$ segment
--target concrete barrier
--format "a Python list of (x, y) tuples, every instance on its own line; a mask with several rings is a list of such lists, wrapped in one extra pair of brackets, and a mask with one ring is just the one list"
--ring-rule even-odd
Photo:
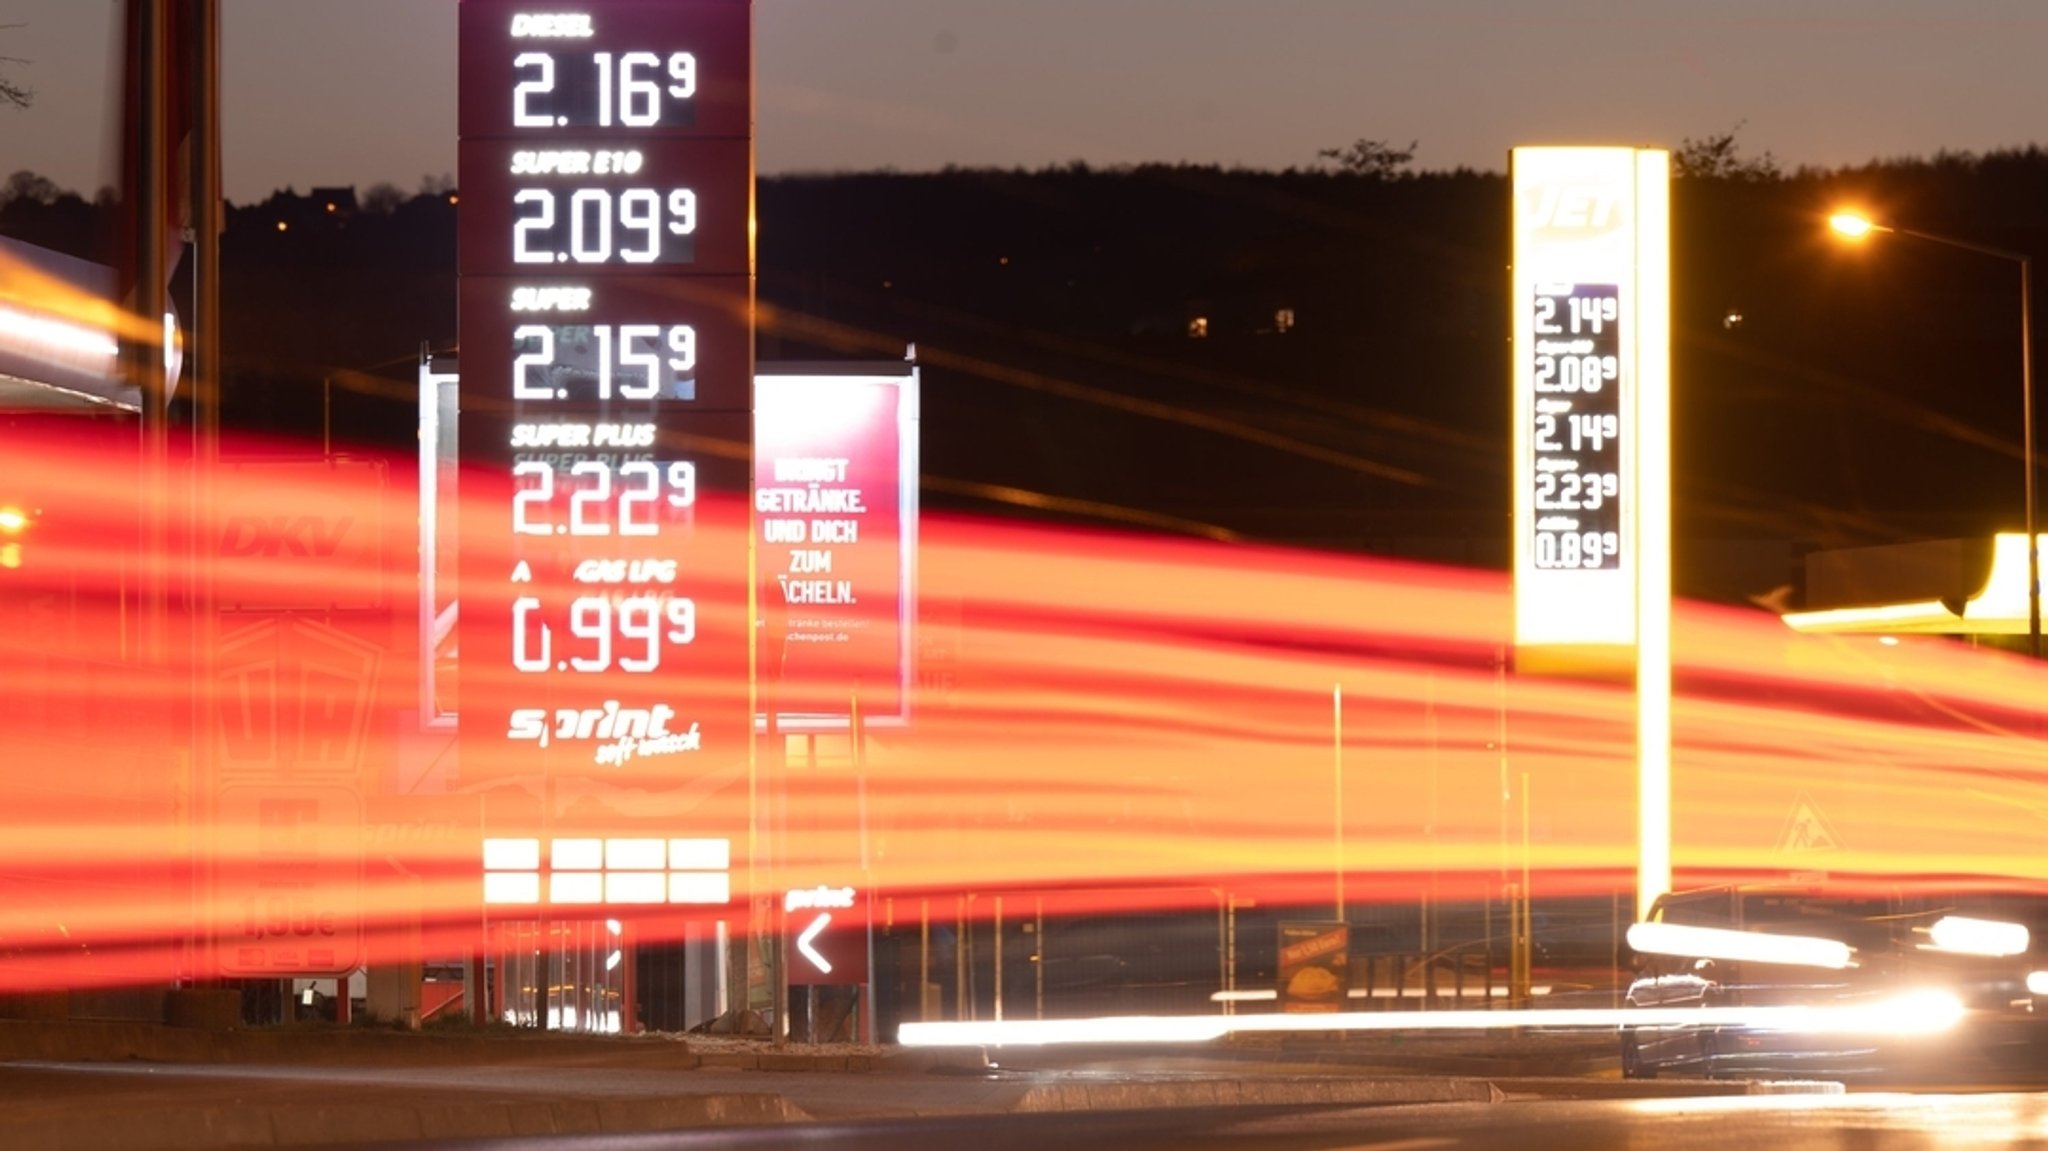
[(169, 991), (164, 1000), (164, 1022), (168, 1027), (210, 1031), (229, 1031), (242, 1026), (242, 996), (238, 990), (226, 989), (182, 988)]

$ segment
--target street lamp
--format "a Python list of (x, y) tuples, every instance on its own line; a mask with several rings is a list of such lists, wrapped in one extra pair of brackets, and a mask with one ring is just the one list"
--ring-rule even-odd
[(2037, 661), (2041, 656), (2041, 584), (2036, 516), (2035, 445), (2031, 337), (2031, 258), (2025, 254), (1907, 228), (1879, 224), (1857, 213), (1844, 211), (1830, 215), (1829, 226), (1838, 234), (1857, 240), (1874, 233), (1905, 236), (1944, 246), (1958, 248), (2018, 263), (2020, 282), (2023, 421), (2023, 464), (2025, 475), (2024, 526), (2028, 552), (2028, 652)]

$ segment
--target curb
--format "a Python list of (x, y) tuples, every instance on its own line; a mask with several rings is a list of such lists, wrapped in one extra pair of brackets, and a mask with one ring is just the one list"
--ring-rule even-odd
[(88, 1151), (165, 1151), (182, 1148), (243, 1146), (296, 1147), (329, 1144), (400, 1142), (410, 1140), (625, 1133), (717, 1125), (768, 1125), (810, 1121), (810, 1115), (778, 1094), (740, 1093), (732, 1094), (625, 1100), (574, 1099), (453, 1106), (394, 1106), (370, 1103), (281, 1108), (212, 1106), (146, 1115), (104, 1115), (83, 1126), (74, 1119), (52, 1118), (9, 1124), (7, 1146)]
[(1650, 1099), (1776, 1095), (1846, 1095), (1846, 1087), (1842, 1082), (1811, 1080), (1754, 1080), (1683, 1078), (1667, 1079), (1591, 1079), (1550, 1076), (1494, 1079), (1494, 1084), (1508, 1096), (1582, 1099)]
[(382, 1066), (515, 1065), (543, 1062), (551, 1066), (605, 1065), (626, 1058), (639, 1067), (672, 1070), (712, 1068), (735, 1070), (859, 1072), (877, 1070), (883, 1059), (878, 1054), (767, 1049), (733, 1049), (666, 1036), (593, 1037), (556, 1035), (468, 1036), (376, 1031), (201, 1030), (142, 1023), (71, 1021), (0, 1020), (0, 1062), (148, 1062), (202, 1064), (257, 1063), (276, 1065)]
[(1228, 1079), (1046, 1084), (1029, 1087), (1010, 1110), (1014, 1112), (1052, 1112), (1162, 1108), (1334, 1104), (1379, 1105), (1462, 1102), (1501, 1102), (1507, 1097), (1490, 1081), (1463, 1079), (1327, 1079), (1267, 1081)]

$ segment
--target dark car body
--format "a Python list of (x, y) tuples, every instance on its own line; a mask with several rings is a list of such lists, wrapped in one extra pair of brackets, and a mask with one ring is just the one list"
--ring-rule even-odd
[[(1646, 1079), (1660, 1074), (1853, 1080), (2000, 1081), (2048, 1072), (2048, 1005), (2028, 990), (2028, 974), (2048, 967), (2038, 943), (2019, 954), (1992, 956), (1946, 952), (1931, 944), (1930, 928), (1949, 915), (2023, 923), (2030, 909), (2010, 903), (1973, 906), (1966, 900), (1888, 897), (1837, 897), (1805, 890), (1721, 887), (1663, 896), (1646, 922), (1835, 941), (1853, 948), (1851, 963), (1838, 969), (1741, 957), (1631, 952), (1636, 973), (1625, 998), (1632, 1008), (1849, 1009), (1869, 1008), (1866, 1027), (1780, 1026), (1750, 1022), (1670, 1023), (1622, 1029), (1623, 1074)], [(1887, 1029), (1887, 1013), (1912, 995), (1952, 995), (1963, 1011), (1954, 1025), (1931, 1030)]]

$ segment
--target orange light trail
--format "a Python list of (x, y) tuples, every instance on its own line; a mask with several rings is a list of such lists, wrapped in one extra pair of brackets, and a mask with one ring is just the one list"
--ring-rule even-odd
[[(1631, 695), (1618, 684), (1519, 675), (1502, 664), (1510, 604), (1504, 575), (1266, 547), (926, 517), (919, 561), (921, 675), (908, 727), (873, 729), (857, 772), (845, 736), (785, 737), (786, 755), (758, 754), (755, 812), (742, 778), (695, 779), (664, 757), (539, 780), (520, 746), (495, 757), (417, 730), (411, 491), (339, 489), (319, 472), (235, 496), (236, 514), (283, 523), (311, 514), (383, 524), (381, 560), (287, 566), (307, 536), (215, 560), (217, 585), (247, 590), (314, 571), (338, 610), (304, 616), (347, 637), (316, 663), (276, 662), (255, 625), (285, 617), (223, 600), (219, 665), (202, 668), (182, 596), (191, 556), (178, 479), (163, 497), (173, 539), (171, 658), (150, 667), (137, 640), (141, 488), (131, 446), (43, 432), (5, 446), (0, 506), (29, 510), (10, 536), (21, 562), (0, 572), (6, 770), (0, 773), (0, 991), (202, 978), (191, 940), (249, 926), (252, 875), (276, 876), (276, 832), (235, 804), (236, 772), (295, 771), (361, 799), (363, 825), (299, 863), (354, 883), (370, 962), (461, 956), (481, 930), (482, 839), (542, 825), (622, 836), (729, 833), (757, 851), (732, 865), (733, 904), (651, 915), (598, 907), (589, 916), (630, 915), (642, 940), (678, 931), (689, 916), (747, 922), (747, 897), (824, 883), (868, 886), (880, 920), (915, 920), (918, 901), (986, 916), (999, 895), (1054, 915), (1173, 908), (1212, 914), (1224, 899), (1330, 910), (1340, 849), (1347, 897), (1358, 903), (1496, 898), (1527, 854), (1538, 899), (1624, 892), (1633, 877), (1635, 778)], [(1678, 615), (1673, 849), (1681, 886), (1822, 872), (1836, 889), (2048, 890), (2040, 705), (2048, 676), (2024, 658), (1941, 640), (1801, 637), (1764, 612), (1685, 604)], [(505, 501), (475, 481), (464, 492), (465, 550), (505, 549)], [(700, 522), (702, 544), (745, 547), (739, 517), (711, 511)], [(665, 671), (664, 690), (679, 699), (748, 689)], [(472, 670), (464, 690), (523, 698), (527, 679)], [(1333, 689), (1342, 687), (1342, 795), (1335, 792)], [(711, 588), (705, 601), (743, 604), (746, 588)], [(215, 514), (195, 528), (202, 541), (228, 530)], [(196, 712), (215, 741), (193, 755)], [(276, 454), (279, 445), (242, 445), (228, 455)]]

